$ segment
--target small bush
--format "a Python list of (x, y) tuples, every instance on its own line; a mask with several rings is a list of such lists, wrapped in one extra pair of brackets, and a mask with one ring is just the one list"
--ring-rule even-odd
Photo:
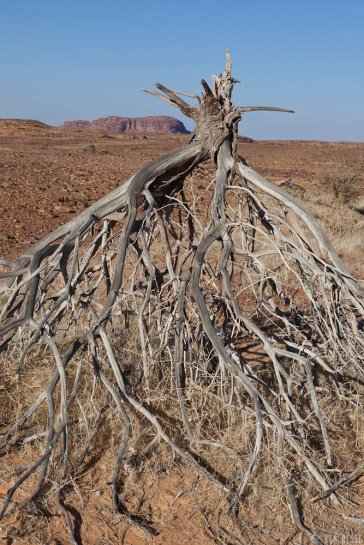
[(362, 170), (345, 164), (343, 165), (338, 165), (337, 171), (332, 175), (327, 177), (326, 179), (333, 194), (335, 199), (342, 204), (349, 205), (357, 197), (358, 193), (356, 188), (358, 183), (363, 176)]
[(86, 153), (94, 153), (96, 152), (96, 148), (94, 144), (91, 144), (83, 148), (83, 151)]

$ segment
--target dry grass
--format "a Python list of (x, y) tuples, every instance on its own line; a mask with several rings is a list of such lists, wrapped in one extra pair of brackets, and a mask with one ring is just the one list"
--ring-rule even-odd
[[(320, 175), (317, 181), (319, 189), (298, 194), (305, 204), (318, 220), (330, 237), (337, 252), (356, 277), (364, 278), (364, 265), (361, 250), (364, 243), (364, 218), (363, 214), (364, 208), (363, 194), (364, 184), (364, 163), (349, 164), (344, 162), (333, 164), (325, 173)], [(296, 190), (291, 191), (297, 194)]]
[[(144, 454), (140, 454), (154, 437), (154, 430), (142, 416), (133, 411), (132, 416), (133, 431), (120, 482), (125, 507), (132, 513), (154, 524), (161, 533), (153, 543), (173, 543), (173, 528), (180, 528), (182, 543), (189, 544), (201, 539), (205, 543), (240, 543), (247, 544), (308, 543), (303, 537), (299, 542), (287, 505), (285, 491), (276, 455), (277, 439), (270, 428), (266, 426), (263, 451), (236, 517), (228, 516), (230, 497), (177, 458), (161, 439)], [(123, 519), (112, 513), (106, 483), (111, 479), (114, 461), (123, 435), (123, 423), (109, 395), (92, 373), (88, 359), (84, 356), (82, 364), (84, 372), (70, 415), (71, 450), (69, 467), (60, 477), (56, 451), (47, 481), (50, 486), (55, 479), (61, 479), (67, 495), (67, 504), (75, 509), (74, 513), (87, 513), (85, 525), (90, 524), (89, 518), (104, 528), (105, 543), (116, 544), (120, 529), (128, 531)], [(249, 462), (255, 438), (255, 418), (222, 398), (220, 393), (223, 377), (217, 373), (207, 390), (196, 383), (186, 391), (186, 403), (194, 433), (200, 437), (229, 446), (234, 452), (206, 445), (195, 445), (195, 452), (220, 478), (237, 483)], [(314, 527), (326, 543), (345, 543), (349, 535), (352, 543), (359, 543), (360, 530), (341, 515), (354, 511), (361, 517), (360, 479), (348, 487), (343, 497), (343, 508), (334, 512), (327, 499), (312, 503), (312, 498), (321, 494), (299, 458), (287, 449), (286, 461), (294, 480), (295, 491), (300, 498), (303, 518), (307, 527)], [(348, 400), (334, 399), (327, 388), (327, 395), (322, 398), (323, 410), (329, 422), (335, 465), (346, 468), (344, 476), (361, 462), (364, 445), (364, 418), (359, 392)], [(21, 486), (16, 495), (16, 503), (2, 525), (2, 530), (13, 543), (50, 543), (64, 542), (59, 517), (54, 518), (54, 501), (51, 493), (32, 507), (21, 508), (21, 503), (35, 486), (38, 473)], [(1, 421), (5, 423), (15, 421), (36, 398), (48, 382), (52, 371), (46, 349), (39, 348), (33, 352), (24, 370), (21, 382), (14, 379), (13, 358), (8, 358), (4, 376), (5, 392), (0, 401)], [(156, 372), (145, 393), (147, 402), (169, 433), (182, 444), (186, 440), (179, 407), (174, 395), (173, 372), (167, 370), (160, 381)], [(17, 450), (3, 457), (0, 488), (4, 492), (14, 474), (14, 464), (28, 464), (41, 453), (44, 440), (40, 439), (27, 443), (25, 438), (44, 429), (48, 417), (44, 408), (16, 437)], [(136, 329), (131, 328), (127, 334), (115, 324), (118, 353), (128, 377), (137, 390), (141, 355), (138, 346)], [(69, 368), (66, 373), (70, 389), (75, 375), (75, 368)], [(129, 543), (144, 543), (142, 536), (137, 530)], [(195, 365), (202, 373), (209, 361), (201, 365), (201, 358)], [(97, 542), (87, 537), (82, 543), (91, 544)], [(155, 364), (155, 369), (164, 364), (160, 358)], [(317, 465), (323, 464), (323, 460), (317, 459)], [(237, 541), (229, 541), (233, 535)]]

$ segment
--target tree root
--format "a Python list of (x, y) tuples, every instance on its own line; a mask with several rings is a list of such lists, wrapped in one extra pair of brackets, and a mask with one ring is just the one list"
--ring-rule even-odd
[[(132, 178), (70, 222), (45, 237), (15, 262), (2, 261), (1, 349), (10, 361), (17, 359), (17, 373), (21, 381), (35, 346), (46, 350), (53, 362), (53, 375), (35, 400), (1, 433), (0, 448), (5, 454), (16, 448), (19, 434), (25, 427), (43, 440), (43, 450), (8, 490), (0, 516), (4, 515), (26, 481), (39, 475), (28, 500), (50, 493), (49, 480), (55, 481), (55, 501), (64, 516), (71, 543), (77, 543), (63, 499), (62, 482), (76, 454), (72, 452), (74, 416), (87, 369), (91, 369), (94, 383), (103, 388), (120, 417), (119, 446), (111, 479), (112, 508), (150, 536), (155, 530), (128, 512), (120, 496), (120, 476), (132, 438), (134, 418), (154, 429), (153, 438), (140, 453), (144, 456), (161, 441), (202, 476), (232, 496), (232, 510), (249, 495), (249, 486), (258, 473), (263, 447), (268, 437), (278, 439), (277, 460), (296, 528), (315, 544), (323, 541), (305, 525), (290, 482), (287, 460), (293, 456), (317, 492), (314, 499), (329, 498), (334, 507), (340, 505), (341, 485), (347, 484), (360, 471), (356, 467), (347, 479), (340, 478), (339, 458), (333, 448), (330, 418), (325, 412), (330, 396), (354, 402), (351, 393), (355, 387), (358, 411), (363, 393), (364, 336), (358, 325), (364, 314), (364, 289), (340, 260), (319, 224), (295, 198), (255, 173), (236, 152), (237, 124), (242, 114), (255, 108), (232, 108), (231, 62), (229, 56), (226, 71), (216, 79), (213, 91), (203, 81), (204, 92), (197, 107), (189, 105), (174, 92), (158, 84), (159, 96), (196, 120), (196, 131), (188, 145), (145, 166)], [(219, 411), (210, 418), (223, 421), (226, 407), (255, 419), (253, 447), (242, 458), (240, 447), (208, 429), (203, 409), (194, 411), (192, 401), (198, 391), (217, 400)], [(205, 195), (196, 195), (193, 184), (196, 167), (211, 156), (217, 168), (209, 207)], [(170, 384), (169, 394), (162, 399), (166, 411), (176, 407), (179, 415), (171, 421), (161, 414), (153, 398), (163, 380)], [(222, 473), (207, 457), (212, 448), (235, 460), (235, 470)], [(136, 333), (138, 357), (127, 361), (122, 330)], [(42, 429), (34, 428), (34, 418), (46, 403), (48, 415)], [(260, 349), (263, 361), (248, 359), (247, 344)], [(87, 445), (97, 436), (98, 428), (83, 439)]]

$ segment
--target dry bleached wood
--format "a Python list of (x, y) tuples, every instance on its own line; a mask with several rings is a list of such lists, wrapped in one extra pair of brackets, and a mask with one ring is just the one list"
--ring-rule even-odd
[[(81, 464), (101, 425), (98, 417), (93, 432), (77, 430), (87, 447), (77, 454), (75, 406), (79, 405), (84, 422), (90, 417), (82, 406), (80, 382), (87, 376), (93, 376), (93, 388), (103, 388), (120, 417), (120, 443), (111, 482), (113, 508), (150, 536), (153, 528), (126, 509), (119, 496), (121, 471), (129, 459), (146, 455), (162, 441), (178, 456), (202, 475), (231, 495), (233, 512), (249, 491), (249, 484), (257, 473), (266, 437), (279, 438), (277, 461), (282, 468), (287, 499), (297, 526), (313, 543), (322, 543), (314, 531), (306, 527), (288, 477), (288, 459), (300, 460), (317, 488), (317, 496), (328, 496), (334, 506), (340, 505), (340, 470), (333, 458), (328, 417), (322, 408), (323, 393), (349, 399), (352, 386), (359, 392), (363, 378), (363, 334), (360, 328), (364, 289), (343, 264), (316, 220), (293, 196), (263, 178), (238, 156), (236, 148), (237, 125), (243, 113), (257, 110), (292, 111), (267, 107), (234, 107), (230, 99), (234, 83), (229, 53), (225, 72), (215, 77), (213, 89), (202, 79), (204, 95), (196, 97), (155, 84), (160, 92), (146, 91), (177, 107), (197, 123), (189, 144), (146, 165), (129, 180), (68, 223), (46, 236), (15, 262), (3, 260), (0, 339), (3, 352), (15, 360), (19, 381), (35, 347), (41, 347), (53, 361), (53, 374), (43, 392), (38, 391), (33, 402), (1, 432), (0, 447), (6, 453), (17, 446), (24, 427), (32, 427), (25, 434), (43, 441), (40, 452), (9, 489), (3, 504), (1, 517), (15, 501), (21, 487), (31, 476), (37, 481), (27, 501), (38, 502), (51, 493), (64, 517), (71, 542), (77, 542), (63, 498), (70, 468)], [(220, 408), (211, 420), (222, 418), (225, 410), (244, 412), (256, 421), (252, 447), (241, 457), (241, 444), (231, 444), (199, 425), (195, 414), (204, 419), (203, 410), (193, 411), (195, 393), (217, 401)], [(217, 172), (210, 180), (211, 196), (207, 218), (201, 217), (200, 196), (196, 196), (193, 182), (200, 165), (211, 157)], [(135, 417), (153, 430), (153, 437), (132, 458), (128, 454)], [(234, 471), (221, 475), (211, 464), (208, 452), (213, 448), (234, 460)], [(245, 358), (247, 342), (260, 347), (264, 354), (263, 368)], [(139, 357), (129, 362), (122, 333), (126, 329), (136, 336), (134, 351), (139, 350)], [(43, 429), (33, 429), (32, 419), (46, 404), (48, 414)], [(155, 401), (157, 392), (165, 411), (178, 410), (173, 429)], [(198, 98), (193, 107), (179, 96)], [(162, 384), (173, 385), (163, 392)]]

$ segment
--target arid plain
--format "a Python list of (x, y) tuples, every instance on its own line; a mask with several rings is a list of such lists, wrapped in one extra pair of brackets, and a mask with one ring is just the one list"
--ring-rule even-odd
[[(50, 128), (38, 122), (28, 122), (9, 120), (0, 120), (0, 212), (2, 220), (0, 227), (0, 256), (10, 258), (16, 257), (47, 233), (63, 223), (126, 180), (142, 166), (157, 156), (167, 153), (188, 142), (189, 135), (159, 134), (121, 134), (103, 131), (67, 130), (60, 128)], [(364, 143), (333, 143), (314, 141), (258, 141), (251, 143), (239, 143), (239, 151), (255, 169), (269, 180), (282, 185), (302, 199), (332, 237), (336, 249), (351, 267), (354, 274), (358, 274), (361, 266), (358, 251), (364, 235)]]

